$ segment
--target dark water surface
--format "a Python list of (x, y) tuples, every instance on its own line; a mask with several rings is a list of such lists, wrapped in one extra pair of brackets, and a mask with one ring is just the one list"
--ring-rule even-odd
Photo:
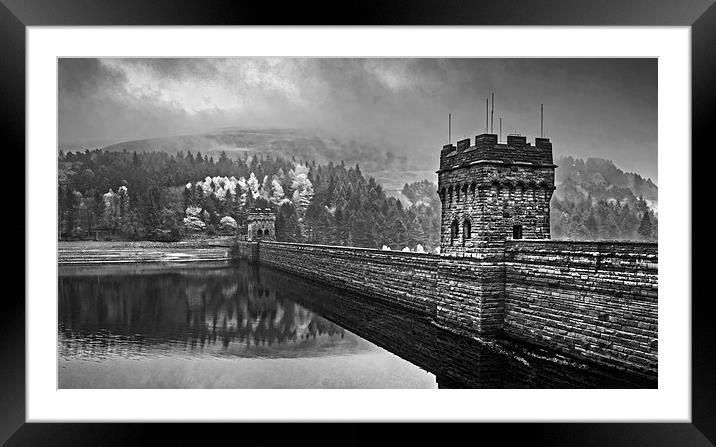
[(520, 347), (497, 351), (475, 341), (452, 335), (417, 316), (262, 267), (241, 263), (216, 265), (60, 267), (59, 288), (58, 378), (60, 388), (478, 388), (631, 388), (656, 387), (656, 383), (616, 373), (557, 361), (550, 354)]

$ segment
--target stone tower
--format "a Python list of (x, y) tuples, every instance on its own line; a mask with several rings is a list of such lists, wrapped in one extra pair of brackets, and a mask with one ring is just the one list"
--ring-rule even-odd
[(554, 189), (554, 169), (551, 143), (548, 138), (536, 138), (534, 145), (527, 143), (525, 136), (509, 135), (506, 143), (499, 143), (496, 134), (481, 134), (476, 136), (474, 146), (469, 138), (444, 146), (440, 155), (440, 168), (438, 172), (438, 193), (442, 202), (441, 225), (441, 253), (458, 254), (476, 252), (492, 243), (513, 239), (550, 239), (550, 202)]
[(270, 209), (258, 208), (254, 208), (247, 214), (247, 238), (249, 241), (264, 240), (276, 240), (275, 225), (276, 215)]
[(537, 138), (534, 145), (528, 144), (524, 136), (509, 135), (506, 143), (500, 143), (496, 134), (477, 135), (474, 146), (469, 138), (444, 146), (441, 152), (438, 174), (438, 192), (441, 202), (441, 258), (438, 268), (438, 289), (436, 323), (458, 333), (480, 337), (495, 337), (502, 332), (505, 308), (505, 284), (504, 241), (511, 239), (550, 239), (549, 203), (554, 190), (554, 169), (551, 142), (545, 138)]

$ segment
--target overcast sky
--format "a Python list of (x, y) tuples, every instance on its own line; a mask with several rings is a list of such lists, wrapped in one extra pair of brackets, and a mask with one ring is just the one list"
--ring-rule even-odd
[(552, 138), (555, 155), (595, 156), (614, 160), (618, 167), (657, 179), (657, 59), (350, 59), (242, 58), (220, 59), (59, 59), (59, 144), (92, 141), (115, 141), (196, 133), (229, 126), (252, 128), (313, 128), (378, 143), (418, 161), (426, 170), (437, 167), (439, 150), (447, 141), (447, 115), (452, 112), (452, 141), (485, 132), (485, 99), (495, 92), (494, 133), (498, 133), (499, 116), (503, 118), (503, 140), (508, 133), (521, 133), (531, 139), (540, 134), (540, 102), (545, 104), (545, 136)]

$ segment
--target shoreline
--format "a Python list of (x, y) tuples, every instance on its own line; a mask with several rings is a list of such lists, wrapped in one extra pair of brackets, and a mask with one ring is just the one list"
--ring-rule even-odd
[(233, 237), (201, 238), (196, 238), (175, 242), (136, 241), (58, 241), (57, 252), (58, 266), (115, 264), (119, 265), (152, 263), (173, 264), (179, 263), (183, 264), (197, 262), (216, 262), (229, 261), (233, 259), (232, 251), (235, 241)]

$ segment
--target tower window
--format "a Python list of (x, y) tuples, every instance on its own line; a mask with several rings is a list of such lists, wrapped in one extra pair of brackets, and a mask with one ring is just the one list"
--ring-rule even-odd
[(451, 225), (451, 244), (458, 237), (459, 225), (457, 221), (458, 220), (454, 220)]
[(513, 225), (513, 239), (522, 239), (522, 225)]
[(470, 220), (466, 219), (465, 218), (463, 225), (463, 240), (470, 239), (471, 237), (471, 224)]

